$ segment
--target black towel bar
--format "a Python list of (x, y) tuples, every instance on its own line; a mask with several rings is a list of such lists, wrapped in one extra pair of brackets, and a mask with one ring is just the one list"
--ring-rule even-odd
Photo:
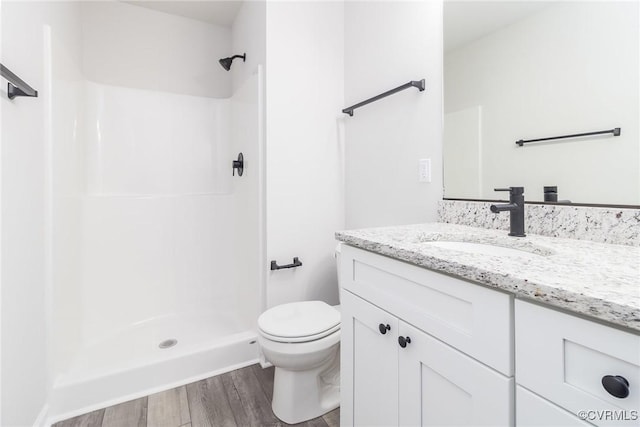
[(533, 142), (545, 141), (559, 139), (580, 137), (611, 133), (614, 136), (619, 136), (621, 133), (621, 128), (613, 128), (615, 129), (575, 134), (551, 137), (535, 139), (527, 140), (520, 140), (516, 141), (516, 144), (521, 147), (526, 143)]
[(417, 81), (411, 81), (405, 84), (373, 97), (349, 107), (342, 110), (343, 113), (353, 116), (354, 110), (370, 103), (374, 102), (391, 95), (411, 87), (417, 87), (421, 92), (425, 90), (425, 79)]
[(13, 99), (19, 96), (34, 97), (38, 97), (38, 92), (21, 79), (14, 73), (4, 66), (5, 65), (0, 64), (0, 73), (2, 77), (8, 80), (7, 91), (9, 99)]

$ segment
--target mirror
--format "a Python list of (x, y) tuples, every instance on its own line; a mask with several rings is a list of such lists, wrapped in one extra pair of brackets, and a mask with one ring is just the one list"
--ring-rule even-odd
[[(639, 2), (591, 1), (568, 2), (486, 1), (444, 1), (444, 198), (449, 199), (472, 199), (489, 200), (504, 199), (504, 193), (495, 193), (492, 189), (523, 185), (527, 201), (544, 201), (544, 186), (556, 186), (558, 202), (613, 205), (640, 205), (639, 64)], [(611, 133), (527, 143), (518, 147), (517, 141), (609, 130), (621, 128), (619, 137)]]

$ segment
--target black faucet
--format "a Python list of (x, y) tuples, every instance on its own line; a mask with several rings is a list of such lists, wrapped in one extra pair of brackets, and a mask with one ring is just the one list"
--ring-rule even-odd
[(497, 188), (493, 191), (508, 191), (510, 194), (509, 204), (498, 204), (490, 206), (490, 210), (495, 213), (506, 211), (510, 211), (510, 231), (509, 236), (521, 237), (525, 237), (524, 228), (524, 187), (511, 187), (504, 189)]

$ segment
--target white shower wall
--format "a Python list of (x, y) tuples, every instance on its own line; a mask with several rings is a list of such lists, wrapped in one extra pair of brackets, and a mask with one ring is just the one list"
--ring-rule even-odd
[(199, 193), (212, 194), (226, 194), (230, 193), (231, 177), (228, 173), (230, 100), (182, 95), (164, 92), (142, 90), (92, 83), (88, 83), (86, 93), (87, 193), (92, 195), (125, 196), (154, 196)]
[[(234, 309), (238, 316), (244, 319), (251, 319), (252, 329), (257, 330), (257, 315), (265, 309), (265, 274), (266, 270), (265, 213), (264, 209), (265, 189), (264, 167), (265, 163), (264, 122), (264, 67), (258, 64), (253, 73), (235, 91), (231, 99), (231, 158), (236, 158), (239, 152), (243, 152), (245, 169), (242, 177), (232, 178), (234, 228), (233, 226), (233, 283), (248, 284), (237, 288)], [(222, 169), (228, 176), (230, 164)]]
[(82, 269), (84, 341), (92, 341), (121, 328), (173, 314), (224, 310), (232, 305), (237, 287), (233, 282), (233, 256), (229, 249), (233, 244), (234, 201), (231, 192), (230, 143), (230, 100), (198, 97), (132, 89), (88, 83), (86, 94), (86, 160), (87, 193), (83, 198)]

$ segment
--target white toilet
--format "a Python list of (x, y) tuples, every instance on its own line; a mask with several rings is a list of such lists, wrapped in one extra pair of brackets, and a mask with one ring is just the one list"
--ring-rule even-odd
[(266, 359), (275, 366), (275, 371), (272, 408), (275, 415), (281, 420), (290, 424), (302, 422), (322, 415), (338, 407), (340, 402), (340, 315), (339, 306), (333, 307), (321, 301), (306, 301), (279, 305), (266, 311), (258, 318), (259, 334), (259, 342)]

